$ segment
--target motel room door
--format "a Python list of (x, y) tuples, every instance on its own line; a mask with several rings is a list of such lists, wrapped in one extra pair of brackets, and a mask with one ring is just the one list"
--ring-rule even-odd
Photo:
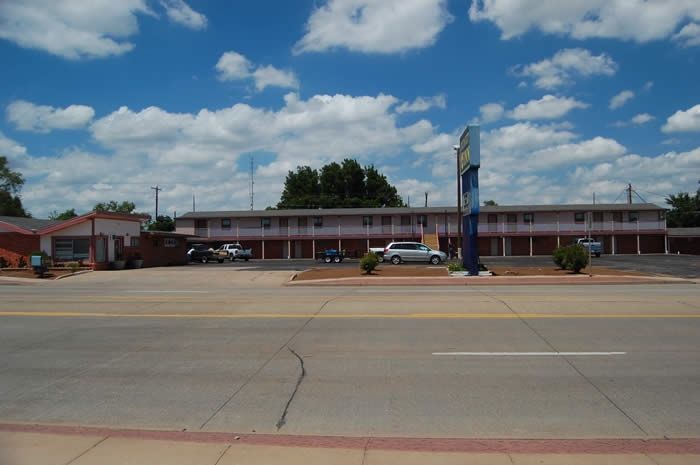
[(121, 237), (115, 237), (113, 243), (114, 260), (122, 260), (123, 258), (123, 238)]

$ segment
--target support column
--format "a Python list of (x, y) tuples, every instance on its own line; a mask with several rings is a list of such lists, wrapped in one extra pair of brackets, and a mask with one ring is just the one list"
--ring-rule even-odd
[(530, 249), (529, 254), (532, 258), (533, 254), (533, 238), (531, 235), (529, 238), (529, 243)]
[(338, 242), (338, 252), (340, 253), (342, 250), (341, 240), (339, 237)]
[(506, 238), (504, 235), (502, 238), (502, 256), (506, 257)]
[(370, 247), (370, 241), (368, 238), (366, 241), (367, 253), (369, 253)]
[(265, 257), (265, 242), (263, 238), (262, 243), (262, 258), (264, 261)]
[(616, 237), (617, 236), (613, 235), (611, 237), (612, 255), (616, 255)]
[(638, 233), (636, 237), (637, 241), (637, 254), (639, 255), (641, 254), (640, 243), (640, 236)]
[(560, 242), (560, 237), (558, 233), (557, 235), (557, 248), (561, 247)]
[(290, 259), (291, 257), (291, 242), (289, 239), (287, 242), (287, 259)]
[(316, 256), (315, 251), (316, 253), (315, 239), (312, 239), (312, 257), (315, 261), (316, 260)]
[(665, 254), (669, 254), (669, 245), (668, 236), (667, 233), (664, 237), (665, 253)]

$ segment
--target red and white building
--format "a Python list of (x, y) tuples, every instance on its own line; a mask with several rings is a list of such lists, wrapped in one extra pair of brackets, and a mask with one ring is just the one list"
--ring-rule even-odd
[[(456, 244), (458, 235), (457, 212), (455, 207), (360, 208), (191, 212), (176, 218), (176, 232), (190, 236), (190, 242), (210, 243), (214, 246), (229, 242), (241, 242), (247, 247), (253, 247), (254, 258), (315, 258), (316, 252), (326, 248), (344, 249), (351, 256), (361, 256), (371, 247), (381, 247), (392, 241), (408, 240), (424, 242), (447, 252), (449, 242)], [(668, 253), (670, 244), (665, 219), (665, 209), (655, 204), (549, 205), (487, 206), (481, 208), (479, 230), (479, 247), (481, 256), (538, 255), (549, 255), (557, 246), (569, 244), (576, 238), (585, 236), (587, 232), (586, 216), (590, 212), (592, 220), (592, 235), (604, 244), (605, 254), (624, 254)]]

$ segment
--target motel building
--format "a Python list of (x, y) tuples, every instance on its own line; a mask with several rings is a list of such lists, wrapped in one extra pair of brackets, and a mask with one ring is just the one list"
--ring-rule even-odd
[[(458, 236), (458, 219), (456, 207), (359, 208), (191, 212), (176, 218), (176, 232), (188, 236), (188, 242), (209, 244), (214, 248), (224, 243), (241, 242), (244, 246), (253, 248), (253, 256), (258, 259), (315, 258), (318, 252), (330, 248), (345, 250), (349, 257), (361, 257), (371, 247), (382, 247), (393, 241), (418, 241), (447, 252), (449, 243), (455, 244)], [(479, 219), (479, 252), (481, 256), (511, 256), (550, 255), (556, 247), (570, 244), (576, 239), (587, 235), (587, 215), (591, 214), (591, 236), (603, 242), (605, 254), (634, 254), (669, 253), (669, 237), (666, 226), (665, 209), (654, 204), (605, 204), (489, 206), (481, 207)]]

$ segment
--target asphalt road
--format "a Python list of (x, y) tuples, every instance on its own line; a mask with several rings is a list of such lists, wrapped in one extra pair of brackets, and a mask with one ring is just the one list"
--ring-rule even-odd
[(286, 288), (278, 286), (289, 273), (230, 270), (229, 274), (207, 267), (196, 272), (209, 291), (177, 269), (100, 273), (32, 286), (3, 285), (0, 306), (0, 421), (242, 432), (274, 432), (303, 434), (453, 437), (698, 437), (700, 433), (700, 304), (698, 285), (452, 288)]

